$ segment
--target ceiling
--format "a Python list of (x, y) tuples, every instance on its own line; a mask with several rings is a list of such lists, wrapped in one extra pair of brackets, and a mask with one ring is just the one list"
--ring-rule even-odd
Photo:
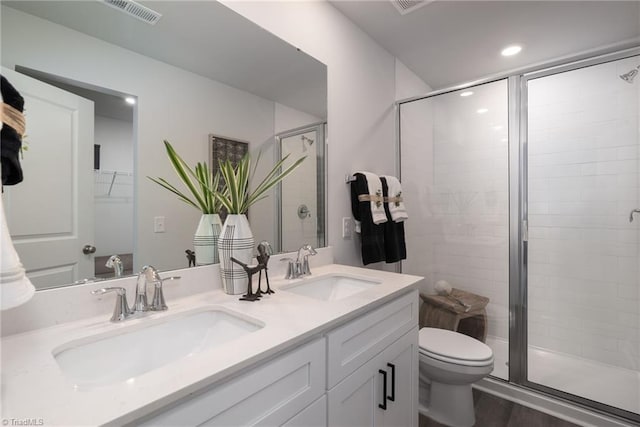
[[(512, 70), (613, 45), (622, 48), (640, 44), (640, 1), (464, 1), (442, 0), (431, 2), (403, 16), (389, 0), (328, 0), (339, 10), (434, 89), (441, 89)], [(517, 43), (523, 46), (522, 53), (512, 57), (502, 57), (500, 52), (504, 46)]]
[(59, 24), (108, 42), (265, 98), (297, 109), (321, 118), (326, 118), (327, 82), (325, 65), (239, 15), (220, 3), (209, 1), (137, 1), (163, 15), (155, 25), (150, 25), (96, 1), (12, 1), (3, 0), (2, 4)]

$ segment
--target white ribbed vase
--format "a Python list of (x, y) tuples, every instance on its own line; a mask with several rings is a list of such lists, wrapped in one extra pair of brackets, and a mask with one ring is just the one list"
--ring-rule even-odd
[(229, 214), (226, 219), (221, 231), (218, 241), (218, 248), (220, 263), (220, 268), (223, 284), (224, 291), (228, 294), (243, 294), (247, 292), (248, 281), (246, 272), (238, 264), (231, 262), (231, 256), (244, 263), (250, 264), (253, 257), (254, 243), (254, 238), (247, 219), (244, 214)]
[(196, 258), (196, 265), (205, 265), (217, 263), (219, 262), (217, 246), (218, 238), (221, 232), (222, 224), (218, 214), (203, 214), (201, 217), (194, 236), (193, 242)]

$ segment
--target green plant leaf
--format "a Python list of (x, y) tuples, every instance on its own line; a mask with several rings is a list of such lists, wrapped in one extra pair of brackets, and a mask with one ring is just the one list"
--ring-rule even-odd
[(205, 214), (218, 213), (221, 204), (219, 200), (214, 196), (220, 179), (218, 175), (214, 176), (206, 163), (197, 163), (194, 170), (181, 158), (171, 144), (165, 139), (164, 143), (168, 158), (176, 174), (180, 179), (185, 187), (189, 190), (190, 196), (179, 190), (163, 178), (147, 178), (178, 196), (180, 200), (200, 210)]
[[(282, 166), (290, 156), (288, 156), (277, 162), (272, 169), (259, 184), (253, 192), (249, 193), (249, 187), (251, 179), (255, 176), (261, 152), (259, 153), (252, 169), (251, 160), (248, 152), (238, 163), (235, 169), (229, 160), (220, 162), (220, 171), (221, 179), (224, 180), (224, 187), (223, 191), (215, 191), (214, 196), (227, 210), (231, 214), (243, 214), (247, 212), (250, 206), (266, 197), (265, 193), (276, 185), (283, 179), (294, 171), (306, 158), (306, 156), (297, 160), (283, 171), (281, 171)], [(200, 179), (201, 183), (205, 179)]]

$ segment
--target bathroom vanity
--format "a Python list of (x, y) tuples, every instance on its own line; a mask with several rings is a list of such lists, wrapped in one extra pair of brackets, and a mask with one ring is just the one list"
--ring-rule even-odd
[[(170, 310), (116, 323), (109, 322), (109, 310), (103, 311), (114, 300), (105, 295), (101, 314), (3, 337), (2, 344), (2, 419), (41, 419), (44, 425), (275, 425), (298, 426), (374, 425), (417, 426), (418, 354), (418, 295), (416, 287), (420, 277), (332, 264), (313, 267), (313, 276), (294, 280), (271, 280), (276, 293), (257, 302), (240, 302), (237, 296), (225, 295), (219, 288), (179, 298), (172, 297), (170, 287), (165, 290)], [(183, 276), (177, 287), (218, 274), (217, 265), (177, 272)], [(86, 292), (104, 286), (104, 282), (84, 285)], [(201, 277), (189, 277), (192, 271)]]

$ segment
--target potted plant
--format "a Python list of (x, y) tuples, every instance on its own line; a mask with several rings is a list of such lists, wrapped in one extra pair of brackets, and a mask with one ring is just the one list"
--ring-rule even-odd
[(302, 157), (283, 169), (289, 157), (289, 154), (276, 163), (272, 169), (253, 190), (249, 189), (260, 158), (259, 153), (252, 171), (250, 155), (246, 154), (235, 167), (229, 160), (220, 163), (220, 173), (225, 184), (222, 192), (211, 191), (216, 199), (226, 208), (228, 214), (220, 234), (218, 246), (221, 273), (225, 292), (232, 294), (239, 294), (245, 292), (247, 288), (247, 276), (243, 269), (231, 261), (231, 256), (249, 265), (253, 256), (254, 239), (246, 215), (250, 206), (267, 196), (267, 192), (290, 174), (305, 160), (306, 156)]
[(163, 178), (146, 177), (152, 181), (178, 196), (179, 200), (201, 211), (202, 215), (195, 232), (193, 242), (196, 259), (196, 265), (219, 263), (217, 245), (222, 225), (219, 215), (221, 204), (220, 200), (211, 189), (217, 189), (220, 179), (220, 174), (213, 174), (207, 164), (198, 162), (194, 168), (190, 167), (180, 156), (169, 142), (164, 140), (167, 155), (176, 173), (188, 191), (187, 193), (180, 190)]

